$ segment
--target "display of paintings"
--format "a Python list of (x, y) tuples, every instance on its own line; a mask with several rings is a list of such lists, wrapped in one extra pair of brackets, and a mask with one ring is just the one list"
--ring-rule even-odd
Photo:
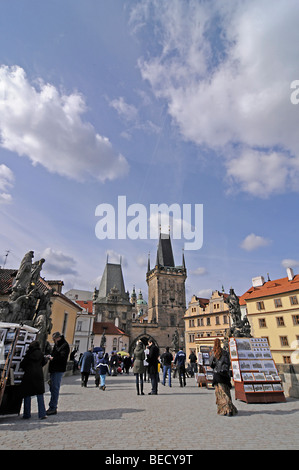
[(248, 372), (246, 373), (242, 373), (242, 375), (243, 381), (248, 382), (246, 381), (250, 382), (248, 381), (254, 381), (254, 377), (252, 372)]
[(252, 369), (251, 365), (251, 361), (248, 361), (242, 360), (240, 361), (239, 362), (241, 371), (242, 370), (250, 370)]
[[(232, 359), (237, 359), (238, 357), (236, 344), (231, 344), (230, 349), (230, 354)], [(239, 356), (240, 358), (240, 355)]]
[(251, 368), (249, 369), (254, 370), (259, 370), (264, 368), (263, 366), (263, 362), (262, 362), (258, 360), (254, 360), (256, 361), (251, 361)]
[(272, 384), (263, 384), (263, 388), (265, 392), (273, 392), (273, 388)]
[(282, 391), (283, 389), (281, 384), (273, 384), (272, 386), (274, 391)]
[(231, 364), (234, 382), (243, 382), (244, 393), (253, 393), (258, 392), (259, 396), (263, 393), (277, 392), (278, 391), (283, 392), (283, 388), (275, 364), (273, 360), (271, 351), (266, 338), (231, 338), (229, 344), (230, 350)]
[(239, 366), (239, 362), (237, 361), (232, 361), (232, 365), (233, 379), (236, 381), (241, 381), (241, 375)]
[(265, 375), (263, 373), (257, 372), (258, 373), (253, 373), (254, 380), (259, 381), (265, 381)]
[(238, 351), (241, 350), (251, 350), (251, 343), (249, 338), (236, 338), (236, 342)]
[[(29, 331), (25, 329), (21, 329), (18, 336), (18, 340), (15, 348), (14, 353), (10, 367), (13, 372), (13, 376), (12, 383), (16, 384), (21, 382), (22, 377), (24, 373), (20, 368), (20, 364), (28, 348), (30, 343), (36, 338), (36, 333)], [(0, 369), (3, 368), (7, 358), (11, 350), (15, 336), (16, 328), (9, 326), (7, 328), (3, 327), (4, 323), (1, 323), (0, 334)]]

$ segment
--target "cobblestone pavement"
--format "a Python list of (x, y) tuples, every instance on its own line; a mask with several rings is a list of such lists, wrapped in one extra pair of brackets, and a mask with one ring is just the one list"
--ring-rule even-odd
[[(115, 450), (174, 450), (188, 451), (217, 449), (298, 450), (299, 444), (298, 424), (299, 420), (299, 400), (288, 398), (286, 403), (260, 404), (248, 404), (234, 400), (234, 390), (232, 390), (233, 400), (239, 411), (238, 415), (231, 417), (217, 416), (214, 390), (197, 387), (193, 378), (187, 379), (187, 386), (183, 388), (179, 387), (178, 379), (174, 379), (172, 389), (159, 383), (159, 395), (149, 396), (150, 384), (146, 383), (144, 389), (145, 395), (137, 397), (134, 377), (131, 372), (129, 376), (107, 377), (105, 392), (94, 386), (94, 376), (90, 377), (87, 389), (80, 386), (80, 375), (64, 377), (61, 388), (58, 413), (43, 420), (38, 420), (36, 398), (32, 398), (32, 416), (30, 420), (24, 420), (15, 415), (0, 416), (0, 450), (81, 450), (86, 449)], [(49, 395), (48, 390), (45, 394), (45, 404), (48, 405)]]

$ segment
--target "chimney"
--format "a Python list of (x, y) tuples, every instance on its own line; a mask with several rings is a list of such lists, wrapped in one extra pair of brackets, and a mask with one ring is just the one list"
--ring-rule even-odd
[(252, 278), (252, 286), (255, 287), (259, 287), (263, 286), (263, 285), (265, 281), (263, 276), (257, 276), (259, 277)]
[(291, 281), (294, 279), (294, 273), (292, 268), (288, 267), (286, 270), (287, 272), (288, 280)]

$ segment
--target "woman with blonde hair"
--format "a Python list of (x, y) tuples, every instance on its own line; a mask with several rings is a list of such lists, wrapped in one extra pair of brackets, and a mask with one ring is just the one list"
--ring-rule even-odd
[(229, 370), (230, 368), (230, 361), (229, 354), (223, 349), (221, 347), (220, 339), (216, 338), (214, 342), (213, 353), (210, 359), (210, 365), (213, 370), (213, 386), (215, 387), (215, 391), (217, 408), (217, 414), (228, 416), (232, 416), (238, 413), (237, 408), (233, 405), (230, 391), (231, 387), (230, 374)]

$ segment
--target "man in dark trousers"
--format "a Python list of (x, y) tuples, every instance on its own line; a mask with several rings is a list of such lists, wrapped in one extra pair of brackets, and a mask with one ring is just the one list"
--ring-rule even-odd
[(185, 367), (186, 355), (182, 348), (177, 352), (174, 362), (175, 365), (176, 363), (178, 369), (180, 385), (181, 387), (186, 386), (186, 372)]
[(50, 381), (50, 387), (51, 397), (49, 405), (49, 408), (45, 414), (50, 415), (57, 414), (57, 408), (60, 388), (62, 377), (66, 369), (67, 362), (70, 350), (69, 345), (62, 334), (56, 331), (52, 336), (54, 343), (55, 343), (51, 354), (49, 357), (50, 361), (49, 365)]
[(173, 356), (172, 355), (169, 351), (169, 347), (166, 347), (166, 349), (164, 353), (162, 354), (161, 359), (163, 366), (163, 378), (162, 383), (165, 387), (166, 377), (168, 373), (168, 383), (170, 388), (171, 386), (171, 365), (173, 360)]
[(149, 353), (147, 356), (147, 360), (149, 365), (148, 370), (151, 380), (152, 389), (149, 395), (157, 395), (158, 393), (158, 366), (159, 348), (155, 345), (151, 339), (148, 341)]

